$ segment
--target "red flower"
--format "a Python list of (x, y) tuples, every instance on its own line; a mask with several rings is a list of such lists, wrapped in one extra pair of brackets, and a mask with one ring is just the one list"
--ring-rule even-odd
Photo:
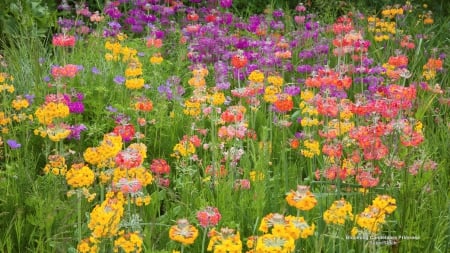
[(135, 130), (134, 126), (130, 124), (125, 124), (127, 125), (119, 125), (114, 128), (113, 132), (117, 135), (121, 136), (123, 141), (127, 142), (132, 140), (133, 139), (135, 134)]
[(153, 173), (158, 174), (169, 174), (170, 172), (170, 167), (164, 159), (153, 159), (150, 168)]
[(248, 61), (246, 57), (246, 56), (241, 53), (237, 53), (239, 54), (234, 55), (231, 60), (231, 65), (236, 68), (238, 69), (242, 68), (246, 66)]

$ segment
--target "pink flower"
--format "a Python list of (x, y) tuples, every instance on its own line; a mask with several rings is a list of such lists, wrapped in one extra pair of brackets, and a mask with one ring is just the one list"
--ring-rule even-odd
[(54, 46), (65, 47), (73, 47), (75, 44), (75, 37), (71, 35), (59, 34), (55, 35), (54, 35), (52, 39), (52, 43)]
[(202, 210), (197, 212), (197, 218), (200, 224), (200, 226), (204, 227), (204, 228), (217, 225), (221, 218), (221, 214), (219, 212), (217, 208), (213, 207), (206, 207), (206, 208)]

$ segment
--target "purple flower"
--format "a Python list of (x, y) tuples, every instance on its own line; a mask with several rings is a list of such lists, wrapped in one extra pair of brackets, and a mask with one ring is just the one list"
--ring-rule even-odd
[(24, 96), (26, 100), (27, 100), (30, 105), (34, 102), (35, 95), (33, 94), (25, 94)]
[(79, 140), (81, 136), (81, 132), (87, 130), (87, 127), (83, 124), (78, 124), (80, 125), (76, 125), (70, 126), (71, 133), (70, 134), (67, 138), (70, 139), (74, 139)]
[(230, 8), (232, 5), (232, 0), (220, 0), (220, 1), (219, 3), (222, 8)]
[(49, 82), (50, 81), (50, 77), (48, 76), (47, 76), (43, 78), (44, 83), (45, 82)]
[(91, 72), (94, 74), (100, 74), (101, 73), (96, 67), (92, 67)]
[(300, 87), (296, 86), (291, 85), (293, 86), (288, 86), (284, 88), (284, 92), (292, 96), (296, 96), (296, 95), (300, 94)]
[(106, 110), (112, 113), (116, 113), (118, 111), (117, 108), (115, 108), (110, 105), (106, 107)]
[(7, 142), (8, 146), (12, 149), (17, 149), (21, 147), (21, 144), (17, 142), (18, 141), (12, 139), (8, 139)]
[(70, 113), (79, 114), (83, 113), (85, 109), (83, 103), (79, 101), (74, 101), (76, 102), (70, 102), (68, 105)]
[(113, 80), (115, 83), (120, 85), (124, 83), (125, 81), (125, 77), (121, 76), (116, 76)]
[(272, 14), (274, 18), (280, 18), (284, 16), (284, 14), (282, 10), (278, 9), (279, 10), (274, 10)]

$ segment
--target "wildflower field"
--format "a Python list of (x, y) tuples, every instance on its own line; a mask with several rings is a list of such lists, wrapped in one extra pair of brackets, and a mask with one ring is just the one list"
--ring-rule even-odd
[(183, 252), (246, 253), (331, 252), (450, 252), (450, 230), (449, 174), (450, 152), (450, 87), (449, 83), (450, 19), (447, 15), (435, 15), (422, 0), (374, 7), (339, 6), (322, 11), (313, 1), (291, 5), (288, 1), (272, 1), (258, 13), (256, 7), (241, 9), (242, 1), (222, 0), (177, 0), (61, 1), (51, 9), (41, 1), (26, 0), (20, 9), (13, 1), (4, 0), (9, 3), (0, 17), (0, 152), (0, 252), (145, 252), (166, 253)]

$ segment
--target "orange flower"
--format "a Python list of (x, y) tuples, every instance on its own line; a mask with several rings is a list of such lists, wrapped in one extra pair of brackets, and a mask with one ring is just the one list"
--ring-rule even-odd
[(238, 54), (234, 55), (231, 60), (231, 62), (232, 66), (238, 69), (242, 68), (246, 66), (248, 61), (245, 55), (242, 54), (242, 51), (239, 51)]

